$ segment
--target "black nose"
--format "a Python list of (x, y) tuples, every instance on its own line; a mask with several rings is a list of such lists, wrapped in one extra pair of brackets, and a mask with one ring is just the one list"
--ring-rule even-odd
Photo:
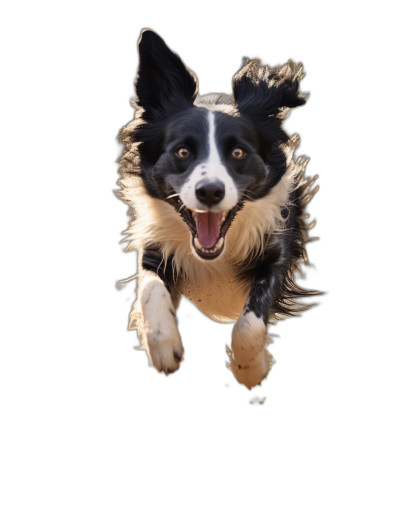
[(224, 184), (220, 181), (209, 181), (208, 179), (204, 179), (197, 183), (195, 191), (197, 199), (202, 203), (210, 207), (217, 204), (224, 198), (225, 194), (225, 188)]

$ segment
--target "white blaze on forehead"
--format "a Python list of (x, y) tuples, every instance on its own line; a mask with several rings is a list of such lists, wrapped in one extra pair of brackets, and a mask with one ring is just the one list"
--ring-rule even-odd
[(215, 136), (216, 131), (215, 130), (215, 116), (213, 112), (209, 111), (208, 113), (209, 121), (209, 158), (207, 164), (212, 168), (216, 167), (221, 164), (220, 157), (217, 148)]
[(184, 204), (190, 209), (195, 210), (195, 209), (202, 210), (206, 209), (205, 205), (198, 201), (195, 194), (196, 185), (203, 179), (207, 179), (211, 181), (221, 181), (225, 186), (225, 198), (219, 203), (210, 209), (213, 211), (229, 211), (237, 204), (239, 197), (238, 191), (232, 178), (228, 173), (226, 168), (221, 161), (216, 142), (215, 113), (208, 110), (209, 129), (208, 136), (208, 142), (209, 150), (208, 159), (197, 166), (195, 168), (181, 189), (180, 196)]

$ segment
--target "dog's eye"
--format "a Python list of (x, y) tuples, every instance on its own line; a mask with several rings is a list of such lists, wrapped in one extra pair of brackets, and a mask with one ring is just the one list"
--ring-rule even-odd
[(243, 158), (245, 154), (245, 152), (242, 148), (238, 147), (237, 147), (233, 150), (232, 155), (233, 157), (239, 159)]
[(188, 149), (184, 147), (182, 147), (177, 151), (177, 155), (181, 158), (186, 158), (190, 153)]

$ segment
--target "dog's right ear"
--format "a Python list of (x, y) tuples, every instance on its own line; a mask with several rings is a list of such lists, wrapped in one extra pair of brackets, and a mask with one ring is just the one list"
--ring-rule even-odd
[(281, 67), (276, 68), (262, 67), (259, 60), (248, 60), (233, 79), (233, 91), (236, 104), (240, 113), (251, 116), (255, 121), (268, 122), (273, 125), (274, 120), (278, 124), (288, 116), (290, 109), (306, 104), (307, 95), (301, 93), (299, 89), (299, 81), (304, 77), (301, 64), (296, 68), (290, 61)]
[(168, 48), (163, 40), (154, 32), (150, 30), (143, 30), (138, 43), (139, 53), (139, 63), (138, 76), (136, 82), (136, 91), (138, 98), (136, 104), (144, 110), (142, 117), (147, 120), (162, 118), (175, 111), (192, 105), (197, 94), (197, 80), (187, 69), (179, 57)]

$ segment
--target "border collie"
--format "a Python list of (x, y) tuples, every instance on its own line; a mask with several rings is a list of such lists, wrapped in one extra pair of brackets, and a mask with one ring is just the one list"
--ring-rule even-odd
[(247, 61), (233, 79), (233, 95), (211, 94), (199, 97), (196, 77), (153, 31), (143, 30), (139, 40), (139, 66), (136, 84), (135, 118), (121, 130), (120, 139), (125, 147), (121, 160), (119, 197), (129, 205), (132, 219), (126, 232), (127, 250), (138, 250), (138, 281), (137, 298), (130, 315), (129, 328), (137, 329), (142, 347), (146, 349), (155, 368), (168, 375), (179, 368), (184, 351), (177, 324), (176, 312), (181, 296), (185, 295), (206, 315), (219, 322), (236, 321), (233, 331), (231, 349), (227, 347), (230, 367), (236, 379), (249, 388), (259, 384), (268, 375), (273, 359), (264, 347), (269, 341), (267, 324), (310, 307), (296, 302), (296, 298), (317, 294), (297, 287), (293, 276), (301, 261), (307, 261), (304, 245), (311, 227), (305, 221), (304, 207), (318, 189), (312, 187), (315, 179), (305, 178), (306, 158), (293, 159), (299, 140), (297, 135), (290, 138), (281, 127), (290, 110), (305, 103), (307, 97), (299, 91), (299, 81), (303, 77), (301, 64), (297, 68), (290, 62), (279, 68), (262, 67), (258, 60)]

